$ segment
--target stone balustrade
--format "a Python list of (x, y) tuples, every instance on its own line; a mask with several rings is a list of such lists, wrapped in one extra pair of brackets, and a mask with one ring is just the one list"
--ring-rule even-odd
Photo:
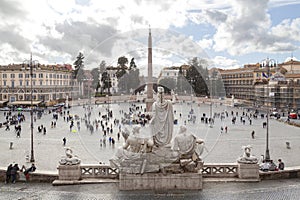
[(81, 179), (90, 178), (118, 178), (119, 174), (119, 173), (118, 169), (114, 168), (109, 167), (111, 166), (105, 165), (83, 165), (83, 163), (80, 167), (81, 173)]
[(236, 163), (206, 163), (203, 165), (202, 172), (203, 178), (227, 178), (238, 177), (238, 164)]
[[(203, 165), (202, 174), (203, 178), (239, 178), (239, 167), (237, 163), (207, 163)], [(107, 165), (80, 165), (80, 175), (81, 179), (98, 178), (102, 178), (119, 179), (119, 173), (118, 169), (114, 169)], [(260, 180), (273, 179), (300, 178), (300, 165), (295, 167), (286, 167), (286, 170), (263, 172), (259, 171)], [(32, 173), (31, 174), (29, 182), (51, 182), (59, 177), (57, 172), (44, 171), (38, 170)], [(6, 168), (0, 166), (0, 181), (5, 181), (5, 176)]]

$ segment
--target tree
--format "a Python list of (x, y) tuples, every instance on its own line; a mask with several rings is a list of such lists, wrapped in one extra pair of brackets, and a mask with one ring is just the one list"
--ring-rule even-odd
[(122, 68), (126, 67), (126, 64), (128, 64), (128, 59), (124, 56), (120, 57), (118, 59), (118, 65), (122, 67)]
[(182, 67), (180, 67), (179, 70), (177, 79), (177, 83), (176, 88), (177, 88), (176, 92), (179, 94), (185, 94), (188, 90), (189, 92), (191, 87), (190, 85), (186, 78), (185, 77), (183, 73)]
[(124, 72), (126, 73), (119, 79), (118, 85), (119, 91), (124, 91), (122, 92), (129, 93), (130, 91), (130, 89), (136, 89), (140, 84), (139, 73), (139, 69), (135, 68), (130, 69), (132, 70), (128, 70), (128, 72)]
[(82, 53), (80, 51), (77, 57), (76, 56), (76, 61), (74, 63), (74, 67), (75, 67), (73, 75), (73, 78), (76, 78), (78, 82), (82, 82), (85, 77), (84, 70), (84, 57)]
[(186, 75), (185, 77), (190, 84), (196, 95), (197, 96), (205, 95), (205, 97), (208, 93), (208, 88), (206, 84), (205, 79), (207, 79), (208, 75), (207, 65), (207, 61), (206, 60), (202, 60), (197, 58), (193, 58), (189, 63), (190, 63), (190, 68), (187, 70)]
[(100, 73), (103, 73), (106, 69), (106, 63), (103, 59), (99, 65), (100, 71)]
[(162, 86), (165, 86), (163, 87), (168, 89), (167, 90), (169, 93), (172, 89), (174, 91), (176, 87), (176, 80), (173, 78), (165, 77), (167, 78), (163, 78), (159, 80), (158, 84)]
[(118, 68), (119, 68), (116, 73), (117, 78), (120, 79), (126, 72), (126, 68), (127, 70), (126, 64), (128, 64), (128, 59), (124, 56), (120, 57), (118, 59)]
[[(106, 71), (105, 70), (102, 74), (101, 79), (102, 84), (103, 82), (102, 89), (101, 93), (106, 90), (108, 91), (110, 87), (111, 88), (112, 86), (110, 76), (108, 72)], [(108, 93), (110, 93), (109, 91)]]
[(134, 69), (132, 68), (136, 68), (136, 64), (135, 63), (134, 58), (132, 58), (130, 63), (129, 70)]
[(99, 74), (100, 76), (99, 68), (94, 68), (91, 70), (92, 78), (93, 78), (92, 85), (93, 88), (96, 89), (97, 92), (100, 86), (99, 85)]

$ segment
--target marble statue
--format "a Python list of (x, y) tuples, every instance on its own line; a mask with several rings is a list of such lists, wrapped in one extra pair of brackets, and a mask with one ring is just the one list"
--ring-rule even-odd
[[(127, 128), (125, 128), (125, 132), (123, 135), (125, 139), (125, 144), (123, 145), (123, 149), (128, 150), (131, 152), (135, 153), (139, 153), (150, 152), (152, 147), (153, 147), (153, 142), (152, 138), (147, 138), (140, 136), (140, 132), (141, 126), (137, 125), (135, 125), (132, 130), (132, 134), (130, 134)], [(126, 137), (127, 135), (127, 139)]]
[(153, 140), (155, 147), (159, 147), (170, 144), (172, 138), (174, 122), (173, 107), (172, 102), (168, 100), (164, 99), (164, 88), (162, 87), (158, 87), (157, 98), (156, 102), (154, 102), (152, 106), (153, 114), (152, 118), (150, 122), (150, 125), (152, 129)]
[[(117, 151), (115, 155), (110, 161), (111, 166), (120, 169), (120, 172), (127, 173), (141, 174), (149, 172), (175, 173), (192, 172), (197, 172), (199, 169), (199, 164), (201, 161), (200, 156), (203, 150), (203, 140), (197, 138), (193, 135), (187, 132), (187, 130), (185, 126), (180, 127), (180, 131), (174, 139), (172, 138), (173, 133), (174, 119), (172, 102), (164, 99), (163, 96), (164, 91), (162, 87), (158, 87), (158, 99), (153, 105), (153, 116), (150, 122), (149, 126), (143, 127), (137, 126), (133, 126), (131, 134), (126, 128), (122, 134), (125, 140), (125, 144), (120, 148)], [(172, 139), (174, 144), (171, 144)]]
[(66, 156), (65, 156), (58, 162), (62, 165), (75, 165), (80, 164), (81, 160), (75, 155), (73, 155), (73, 152), (71, 148), (69, 147), (65, 147), (65, 152)]
[(242, 146), (243, 151), (244, 149), (243, 155), (238, 158), (237, 162), (239, 163), (250, 164), (254, 164), (258, 163), (258, 159), (255, 156), (251, 155), (251, 151), (252, 147), (249, 145), (245, 146)]
[(190, 158), (194, 160), (200, 160), (200, 155), (202, 154), (204, 147), (204, 141), (201, 139), (199, 139), (195, 136), (189, 133), (187, 133), (187, 129), (186, 126), (180, 126), (180, 129), (178, 134), (174, 139), (172, 149), (179, 152), (180, 158)]

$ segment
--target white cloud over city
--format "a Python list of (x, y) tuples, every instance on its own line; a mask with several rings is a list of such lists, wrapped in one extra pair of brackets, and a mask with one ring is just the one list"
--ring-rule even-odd
[[(1, 0), (0, 5), (0, 15), (3, 20), (0, 21), (0, 64), (18, 63), (29, 57), (31, 51), (34, 58), (45, 63), (73, 63), (79, 51), (83, 52), (86, 58), (85, 63), (86, 68), (95, 68), (103, 59), (114, 66), (119, 56), (126, 55), (130, 59), (134, 56), (138, 65), (142, 68), (146, 66), (148, 26), (151, 25), (153, 40), (154, 55), (153, 64), (162, 67), (177, 64), (179, 60), (187, 62), (190, 57), (210, 57), (215, 66), (226, 68), (235, 68), (244, 64), (247, 54), (257, 55), (261, 53), (275, 55), (290, 55), (292, 51), (296, 57), (299, 52), (300, 34), (300, 18), (294, 14), (288, 13), (275, 24), (272, 20), (277, 17), (272, 15), (271, 9), (292, 6), (296, 6), (300, 4), (294, 0), (281, 1), (277, 0), (255, 0), (251, 1), (237, 0), (175, 1), (171, 0), (161, 1), (134, 0), (128, 1), (66, 0), (62, 1), (56, 0), (25, 1), (11, 0)], [(257, 56), (252, 62), (258, 62), (261, 57)], [(210, 32), (202, 33), (205, 27)]]

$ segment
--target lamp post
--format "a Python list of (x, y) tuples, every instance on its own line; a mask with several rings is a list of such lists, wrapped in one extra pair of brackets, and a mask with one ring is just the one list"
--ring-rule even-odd
[(39, 66), (39, 65), (38, 61), (33, 61), (32, 59), (32, 55), (31, 53), (30, 60), (25, 60), (23, 63), (23, 67), (26, 63), (30, 70), (30, 83), (31, 95), (30, 102), (31, 100), (30, 118), (31, 138), (31, 147), (30, 162), (35, 162), (34, 155), (34, 149), (33, 132), (34, 127), (33, 124), (33, 80), (32, 82), (33, 74), (33, 68)]
[[(267, 119), (266, 136), (266, 145), (265, 160), (268, 161), (270, 160), (269, 145), (269, 114), (270, 110), (269, 108), (270, 104), (268, 104), (272, 102), (268, 101), (267, 112)], [(262, 63), (265, 63), (267, 68), (267, 78), (270, 78), (270, 63), (275, 63), (276, 66), (276, 63), (274, 59), (270, 59), (268, 58), (263, 60), (262, 59)], [(270, 99), (270, 95), (268, 95), (268, 100)], [(270, 93), (269, 90), (268, 92)]]
[(213, 123), (212, 108), (213, 103), (212, 96), (212, 82), (213, 78), (211, 76), (207, 76), (209, 77), (205, 80), (209, 81), (210, 88), (209, 91), (210, 89), (209, 95), (210, 93), (210, 120), (209, 127), (212, 128), (213, 128)]
[(193, 85), (194, 85), (196, 80), (193, 78), (190, 79), (191, 93), (191, 111), (192, 111), (193, 97)]

